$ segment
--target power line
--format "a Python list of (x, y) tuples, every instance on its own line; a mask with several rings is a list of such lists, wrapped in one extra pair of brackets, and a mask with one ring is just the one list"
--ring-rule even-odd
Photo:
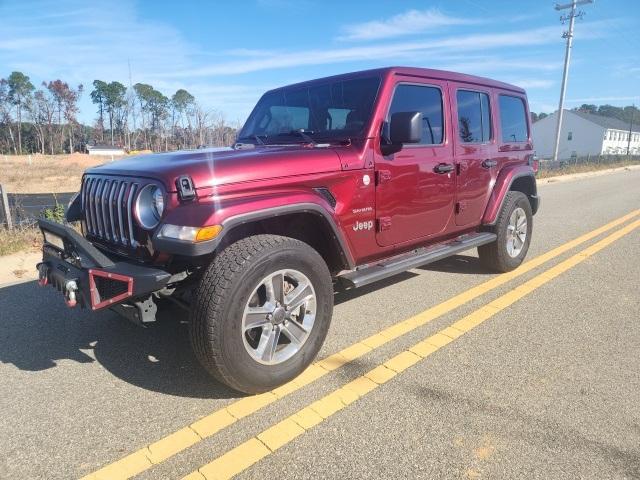
[(580, 11), (576, 13), (576, 7), (580, 5), (593, 3), (594, 0), (572, 0), (572, 3), (562, 4), (556, 4), (555, 9), (558, 11), (571, 9), (569, 14), (560, 16), (560, 20), (563, 24), (569, 21), (569, 27), (568, 31), (563, 32), (562, 38), (566, 38), (566, 43), (565, 56), (558, 113), (553, 159), (554, 161), (558, 161), (558, 155), (562, 122), (565, 96), (570, 58), (574, 32), (574, 23), (576, 18), (580, 18), (584, 16), (584, 12)]

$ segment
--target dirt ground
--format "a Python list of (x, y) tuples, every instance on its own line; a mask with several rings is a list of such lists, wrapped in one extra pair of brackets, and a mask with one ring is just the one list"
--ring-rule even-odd
[[(24, 155), (20, 156), (10, 155), (0, 155), (0, 184), (10, 193), (52, 193), (71, 192), (79, 190), (82, 173), (87, 168), (112, 161), (111, 156), (91, 156), (87, 154), (75, 153), (68, 155)], [(116, 156), (114, 160), (121, 158)]]

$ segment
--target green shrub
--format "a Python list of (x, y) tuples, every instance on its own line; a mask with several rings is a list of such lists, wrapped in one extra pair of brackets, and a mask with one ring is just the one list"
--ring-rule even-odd
[(46, 208), (42, 210), (41, 216), (42, 218), (59, 223), (63, 223), (65, 218), (65, 211), (64, 206), (60, 204), (56, 204), (53, 208)]

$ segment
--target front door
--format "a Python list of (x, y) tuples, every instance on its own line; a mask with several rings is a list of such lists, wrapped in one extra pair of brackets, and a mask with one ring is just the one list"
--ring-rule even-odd
[(392, 113), (400, 112), (421, 111), (423, 116), (422, 140), (419, 144), (405, 145), (401, 151), (391, 155), (380, 155), (376, 160), (376, 195), (377, 241), (380, 246), (387, 246), (437, 236), (445, 232), (453, 217), (456, 179), (451, 144), (449, 137), (450, 125), (447, 113), (448, 98), (446, 82), (426, 80), (422, 83), (416, 83), (415, 79), (404, 81), (399, 77), (387, 117), (387, 124)]
[(493, 127), (492, 102), (491, 91), (474, 85), (468, 85), (460, 83), (450, 83), (450, 93), (452, 100), (452, 111), (457, 125), (455, 143), (456, 168), (458, 172), (455, 223), (459, 226), (472, 226), (480, 223), (489, 199), (493, 182), (498, 170), (497, 153), (497, 145)]

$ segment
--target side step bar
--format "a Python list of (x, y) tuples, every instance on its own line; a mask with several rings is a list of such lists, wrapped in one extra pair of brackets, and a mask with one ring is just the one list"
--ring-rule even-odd
[(357, 288), (372, 283), (417, 267), (425, 265), (482, 245), (490, 243), (496, 240), (497, 234), (486, 232), (482, 232), (460, 236), (454, 240), (445, 243), (417, 249), (405, 254), (388, 259), (372, 264), (362, 266), (336, 276), (344, 283), (346, 288)]

